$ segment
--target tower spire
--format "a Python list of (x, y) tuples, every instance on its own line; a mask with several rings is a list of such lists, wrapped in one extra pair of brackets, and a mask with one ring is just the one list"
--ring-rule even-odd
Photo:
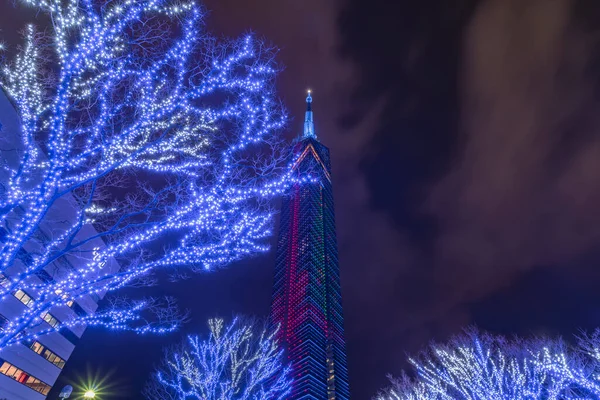
[(309, 138), (316, 138), (314, 127), (313, 115), (312, 106), (312, 101), (311, 90), (308, 90), (308, 95), (306, 99), (307, 105), (307, 109), (305, 115), (304, 130), (303, 137), (304, 139)]

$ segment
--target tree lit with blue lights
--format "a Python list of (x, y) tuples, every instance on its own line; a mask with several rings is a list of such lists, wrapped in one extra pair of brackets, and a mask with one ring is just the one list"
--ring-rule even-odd
[(409, 359), (416, 372), (415, 379), (405, 376), (399, 379), (392, 379), (392, 386), (381, 393), (374, 399), (381, 400), (448, 400), (453, 399), (486, 400), (600, 400), (600, 329), (591, 335), (583, 335), (577, 339), (577, 346), (570, 346), (559, 340), (542, 339), (528, 340), (509, 340), (499, 336), (492, 336), (470, 331), (444, 345), (434, 345), (418, 359)]
[(205, 340), (197, 336), (189, 336), (184, 344), (179, 349), (168, 351), (163, 366), (156, 373), (145, 392), (146, 397), (152, 400), (177, 400), (194, 399), (217, 400), (240, 400), (244, 399), (263, 400), (285, 400), (291, 392), (290, 368), (283, 365), (283, 350), (279, 348), (274, 332), (256, 331), (252, 323), (243, 324), (238, 318), (226, 326), (222, 319), (213, 319), (209, 322), (210, 334)]
[(16, 150), (3, 155), (0, 207), (0, 298), (16, 297), (27, 306), (1, 326), (0, 349), (51, 332), (87, 325), (146, 333), (164, 333), (177, 329), (182, 319), (172, 299), (113, 300), (108, 307), (74, 314), (67, 319), (55, 317), (55, 310), (98, 299), (125, 286), (151, 284), (151, 272), (158, 269), (204, 271), (218, 268), (242, 257), (267, 250), (266, 238), (271, 235), (272, 211), (269, 200), (282, 193), (291, 179), (277, 134), (285, 122), (285, 113), (272, 88), (277, 70), (273, 50), (251, 36), (222, 43), (203, 31), (203, 9), (192, 1), (133, 0), (98, 2), (87, 0), (21, 0), (52, 18), (50, 38), (31, 25), (27, 26), (24, 46), (3, 70), (2, 86), (15, 106), (20, 119), (18, 133), (1, 135), (2, 147)]

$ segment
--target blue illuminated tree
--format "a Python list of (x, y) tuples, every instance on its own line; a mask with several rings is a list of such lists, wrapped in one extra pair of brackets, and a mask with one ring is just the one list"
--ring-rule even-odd
[(18, 315), (10, 316), (0, 331), (0, 348), (66, 327), (97, 325), (140, 332), (165, 332), (175, 329), (182, 319), (171, 300), (115, 300), (105, 309), (61, 319), (53, 317), (53, 311), (131, 285), (146, 285), (152, 281), (148, 274), (159, 268), (200, 271), (217, 268), (239, 258), (268, 249), (264, 239), (270, 235), (272, 216), (269, 200), (283, 191), (290, 178), (276, 135), (285, 122), (284, 110), (275, 96), (273, 51), (251, 36), (221, 43), (203, 31), (203, 11), (194, 1), (146, 0), (21, 0), (51, 17), (51, 34), (49, 38), (27, 25), (25, 44), (9, 65), (4, 66), (2, 86), (19, 112), (20, 126), (12, 131), (8, 123), (3, 123), (0, 205), (0, 298), (17, 297), (26, 305)]
[(275, 332), (256, 332), (252, 322), (242, 323), (237, 319), (225, 328), (223, 319), (213, 319), (209, 321), (210, 333), (207, 339), (202, 339), (197, 336), (189, 336), (185, 344), (180, 349), (167, 351), (163, 367), (159, 369), (145, 391), (146, 397), (152, 400), (181, 400), (192, 399), (215, 400), (285, 400), (291, 390), (290, 369), (282, 364), (283, 354), (275, 339)]
[(511, 341), (499, 336), (490, 336), (471, 330), (464, 335), (454, 339), (445, 345), (434, 345), (418, 359), (410, 359), (417, 376), (413, 379), (405, 375), (399, 379), (392, 378), (392, 386), (374, 398), (380, 400), (444, 400), (457, 399), (480, 400), (600, 400), (600, 330), (589, 336), (583, 336), (578, 339), (578, 346), (570, 347), (558, 340), (540, 339), (528, 341), (515, 339)]

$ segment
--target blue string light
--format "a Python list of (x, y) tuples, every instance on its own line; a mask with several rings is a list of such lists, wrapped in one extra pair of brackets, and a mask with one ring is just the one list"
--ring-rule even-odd
[[(5, 197), (0, 200), (0, 223), (8, 228), (0, 249), (0, 270), (6, 277), (0, 291), (3, 300), (20, 290), (28, 293), (32, 301), (0, 331), (0, 348), (66, 327), (94, 325), (145, 332), (165, 333), (177, 328), (179, 316), (171, 305), (159, 310), (153, 300), (118, 305), (83, 317), (72, 317), (49, 328), (39, 317), (71, 302), (104, 295), (140, 280), (157, 268), (175, 267), (206, 271), (268, 248), (265, 239), (270, 235), (273, 214), (268, 200), (284, 192), (290, 183), (313, 182), (310, 176), (292, 177), (290, 166), (280, 162), (273, 141), (287, 119), (272, 87), (276, 72), (271, 51), (251, 36), (221, 45), (201, 31), (203, 14), (197, 3), (160, 0), (128, 0), (97, 4), (90, 0), (21, 0), (52, 16), (52, 54), (32, 25), (26, 28), (26, 44), (10, 65), (4, 67), (2, 86), (16, 105), (21, 119), (19, 163), (9, 166)], [(140, 188), (127, 198), (112, 201), (112, 192), (133, 180)], [(170, 238), (178, 242), (157, 255), (154, 249)], [(150, 324), (143, 314), (150, 309), (158, 319)], [(52, 268), (51, 279), (39, 280), (39, 276)], [(166, 182), (163, 188), (152, 188), (157, 179)], [(18, 261), (24, 253), (29, 253), (28, 263)], [(73, 263), (74, 268), (53, 267)]]

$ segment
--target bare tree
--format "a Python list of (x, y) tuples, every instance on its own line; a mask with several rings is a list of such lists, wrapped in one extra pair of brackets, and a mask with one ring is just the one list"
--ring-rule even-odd
[(282, 364), (283, 352), (279, 347), (275, 339), (275, 332), (270, 333), (265, 330), (256, 333), (253, 322), (242, 323), (237, 319), (225, 328), (223, 319), (213, 319), (209, 321), (210, 333), (207, 339), (203, 340), (197, 336), (189, 336), (186, 343), (178, 349), (167, 351), (163, 367), (157, 371), (154, 378), (148, 385), (145, 391), (146, 397), (152, 400), (182, 400), (190, 398), (208, 400), (285, 400), (291, 391), (290, 369)]
[(100, 297), (128, 285), (147, 285), (150, 272), (162, 267), (206, 271), (268, 248), (264, 239), (271, 234), (272, 212), (268, 201), (283, 191), (290, 178), (275, 135), (285, 122), (283, 108), (274, 96), (273, 81), (276, 74), (272, 50), (251, 36), (221, 43), (203, 31), (203, 10), (192, 1), (150, 0), (21, 0), (51, 17), (51, 36), (39, 34), (33, 26), (27, 26), (25, 45), (5, 69), (2, 84), (19, 113), (18, 128), (5, 123), (0, 141), (2, 152), (0, 203), (0, 297), (16, 296), (26, 305), (21, 312), (10, 316), (0, 332), (0, 348), (66, 327), (97, 325), (140, 332), (164, 332), (176, 329), (182, 318), (171, 300), (116, 301), (108, 309), (57, 319), (55, 310)]
[(375, 399), (382, 400), (444, 400), (449, 399), (490, 400), (549, 400), (600, 399), (600, 330), (592, 335), (584, 335), (579, 339), (578, 346), (572, 347), (566, 346), (561, 340), (539, 339), (528, 341), (518, 339), (508, 340), (500, 336), (481, 334), (474, 330), (468, 330), (466, 334), (455, 338), (445, 345), (434, 345), (418, 359), (409, 359), (417, 374), (413, 380), (405, 375), (399, 379), (391, 379), (393, 385), (379, 394)]

